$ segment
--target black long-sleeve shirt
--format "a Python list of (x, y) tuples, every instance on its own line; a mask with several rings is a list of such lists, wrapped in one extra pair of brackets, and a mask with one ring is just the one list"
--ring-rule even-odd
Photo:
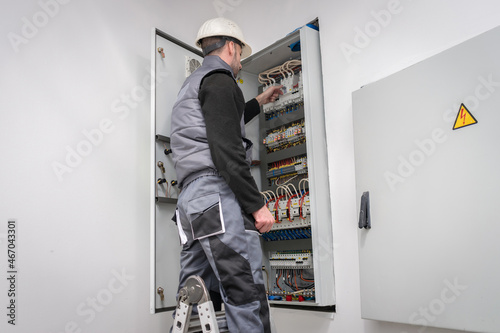
[(264, 206), (263, 199), (259, 192), (255, 181), (250, 172), (250, 168), (246, 160), (246, 154), (242, 142), (240, 121), (244, 111), (244, 122), (248, 122), (261, 111), (257, 100), (253, 99), (245, 103), (243, 93), (229, 73), (217, 72), (206, 77), (202, 82), (199, 93), (199, 98), (206, 125), (207, 138), (213, 162), (218, 171), (234, 193), (244, 211), (251, 214)]

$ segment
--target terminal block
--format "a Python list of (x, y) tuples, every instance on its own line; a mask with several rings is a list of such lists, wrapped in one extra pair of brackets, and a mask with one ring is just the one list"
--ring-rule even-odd
[(313, 263), (312, 252), (309, 250), (298, 251), (281, 251), (271, 252), (269, 261), (271, 268), (276, 269), (313, 269)]

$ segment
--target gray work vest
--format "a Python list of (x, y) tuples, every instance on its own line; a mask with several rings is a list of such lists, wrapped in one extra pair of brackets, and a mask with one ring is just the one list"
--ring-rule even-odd
[[(208, 173), (218, 172), (213, 163), (207, 139), (205, 120), (202, 112), (200, 102), (198, 98), (201, 82), (206, 75), (214, 71), (223, 70), (233, 73), (231, 67), (218, 56), (206, 56), (201, 67), (188, 77), (181, 88), (173, 108), (171, 120), (171, 137), (170, 135), (172, 154), (178, 182), (181, 187), (185, 185), (185, 181), (193, 175), (202, 175), (205, 170)], [(246, 153), (246, 159), (249, 164), (251, 161), (251, 142), (245, 138), (244, 113), (240, 122), (242, 138), (244, 138), (242, 143)]]

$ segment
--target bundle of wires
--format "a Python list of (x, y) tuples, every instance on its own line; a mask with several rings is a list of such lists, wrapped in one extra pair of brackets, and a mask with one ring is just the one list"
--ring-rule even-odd
[[(314, 288), (314, 279), (309, 276), (312, 276), (312, 270), (306, 269), (277, 269), (276, 272), (276, 286), (282, 291), (286, 291), (282, 288), (288, 287), (292, 292), (302, 291), (306, 291)], [(280, 285), (280, 279), (283, 283), (283, 286)]]
[(259, 83), (263, 84), (267, 86), (275, 84), (280, 75), (284, 79), (289, 75), (293, 75), (294, 71), (301, 65), (301, 60), (295, 60), (290, 60), (286, 62), (281, 65), (277, 66), (262, 72), (259, 74), (258, 79)]

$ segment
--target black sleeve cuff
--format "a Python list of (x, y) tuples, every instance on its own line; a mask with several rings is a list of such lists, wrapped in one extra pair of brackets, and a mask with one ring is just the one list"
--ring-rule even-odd
[(247, 123), (260, 113), (260, 106), (258, 102), (254, 97), (253, 99), (252, 99), (246, 103), (244, 114), (244, 118), (245, 124)]

